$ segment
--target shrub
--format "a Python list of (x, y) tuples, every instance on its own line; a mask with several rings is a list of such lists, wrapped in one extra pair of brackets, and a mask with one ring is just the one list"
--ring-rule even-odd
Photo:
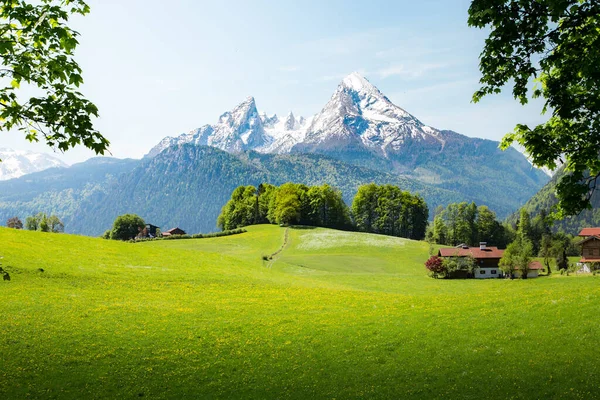
[(7, 226), (8, 228), (19, 229), (23, 229), (23, 224), (21, 220), (17, 217), (12, 217), (7, 220)]
[(425, 263), (425, 267), (430, 273), (433, 278), (444, 277), (446, 276), (446, 268), (444, 264), (444, 260), (438, 256), (432, 255)]

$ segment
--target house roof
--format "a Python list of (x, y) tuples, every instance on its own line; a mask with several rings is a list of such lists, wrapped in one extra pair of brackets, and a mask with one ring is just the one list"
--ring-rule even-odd
[(177, 227), (170, 229), (162, 233), (166, 233), (170, 234), (174, 232), (175, 231), (180, 231), (185, 232), (180, 228)]
[(588, 258), (582, 257), (580, 261), (578, 262), (600, 262), (600, 258)]
[(484, 249), (480, 249), (480, 247), (471, 247), (467, 248), (461, 247), (456, 248), (441, 248), (438, 254), (442, 257), (462, 257), (471, 256), (477, 259), (498, 259), (502, 258), (504, 251), (495, 247), (487, 247)]
[(581, 245), (590, 241), (595, 240), (600, 240), (600, 236), (596, 235), (592, 236), (590, 236), (583, 240), (578, 243), (578, 245)]
[(587, 237), (590, 236), (600, 236), (600, 227), (595, 227), (597, 228), (583, 228), (579, 234), (579, 236)]
[(531, 263), (530, 261), (529, 268), (531, 270), (540, 270), (545, 269), (540, 261), (532, 261)]

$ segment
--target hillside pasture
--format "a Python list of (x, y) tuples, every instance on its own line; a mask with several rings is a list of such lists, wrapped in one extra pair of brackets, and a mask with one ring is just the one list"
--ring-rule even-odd
[(0, 262), (11, 275), (11, 282), (0, 282), (0, 399), (32, 398), (301, 398), (498, 398), (595, 398), (600, 388), (600, 277), (555, 275), (528, 280), (437, 280), (427, 277), (422, 263), (428, 258), (429, 244), (397, 238), (320, 229), (290, 229), (284, 250), (267, 263), (261, 256), (275, 253), (282, 245), (286, 227), (254, 226), (244, 234), (212, 239), (126, 243), (76, 236), (0, 229)]

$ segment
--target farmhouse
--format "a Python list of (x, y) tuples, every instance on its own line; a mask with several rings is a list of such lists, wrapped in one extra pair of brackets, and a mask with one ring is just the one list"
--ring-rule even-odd
[(499, 267), (499, 262), (504, 252), (496, 247), (488, 246), (486, 242), (481, 242), (479, 247), (470, 247), (466, 245), (460, 245), (454, 248), (443, 248), (439, 250), (438, 255), (440, 257), (466, 257), (470, 256), (474, 258), (478, 267), (475, 272), (475, 278), (479, 279), (492, 278), (497, 278), (501, 276), (502, 272)]
[(140, 228), (139, 233), (136, 237), (136, 239), (149, 238), (155, 238), (157, 235), (157, 231), (160, 227), (150, 224), (146, 224), (144, 228)]
[(582, 247), (581, 254), (581, 258), (580, 262), (589, 268), (589, 264), (596, 263), (600, 262), (600, 228), (584, 228), (579, 234), (579, 236), (585, 238), (579, 243)]
[(185, 231), (177, 227), (175, 228), (173, 228), (162, 233), (163, 238), (164, 236), (181, 235), (185, 235), (186, 233)]
[[(438, 257), (466, 257), (470, 256), (474, 258), (478, 267), (476, 268), (474, 278), (481, 279), (498, 278), (504, 276), (499, 267), (499, 263), (505, 251), (496, 247), (488, 246), (486, 242), (481, 242), (479, 247), (470, 247), (466, 245), (460, 245), (454, 248), (443, 248), (439, 250)], [(532, 261), (529, 265), (529, 271), (527, 275), (528, 278), (535, 278), (539, 276), (539, 272), (544, 269), (542, 265), (539, 261)], [(522, 273), (517, 269), (514, 274), (514, 277), (521, 277)], [(467, 276), (461, 276), (466, 278)]]
[(159, 227), (152, 224), (146, 224), (146, 227), (145, 227), (147, 231), (148, 237), (156, 237), (157, 235), (157, 231), (159, 228)]

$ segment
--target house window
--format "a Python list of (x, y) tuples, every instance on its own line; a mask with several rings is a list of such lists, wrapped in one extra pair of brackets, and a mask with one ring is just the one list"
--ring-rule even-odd
[(484, 270), (480, 270), (480, 274), (484, 275), (485, 273), (486, 275), (486, 271)]
[(494, 275), (498, 273), (497, 272), (496, 270), (492, 270), (491, 273), (492, 274)]

